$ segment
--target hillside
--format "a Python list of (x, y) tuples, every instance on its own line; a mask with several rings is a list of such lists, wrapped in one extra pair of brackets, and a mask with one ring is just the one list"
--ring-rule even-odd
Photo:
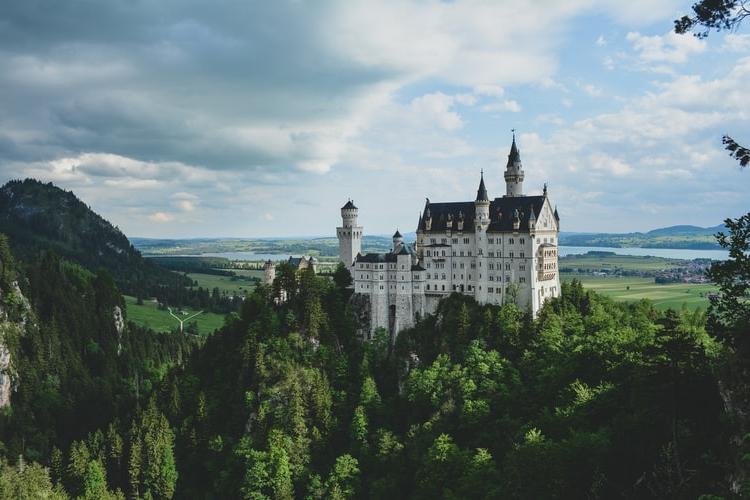
[(655, 229), (644, 233), (640, 232), (626, 233), (561, 233), (560, 240), (561, 245), (572, 246), (615, 247), (668, 248), (679, 249), (716, 249), (720, 248), (716, 241), (715, 234), (726, 229), (723, 225), (719, 225), (711, 227), (701, 227), (689, 225), (678, 225)]
[(46, 184), (31, 179), (20, 181), (10, 181), (0, 189), (0, 232), (7, 235), (14, 253), (22, 260), (37, 258), (40, 253), (49, 250), (66, 259), (74, 262), (93, 272), (105, 267), (113, 276), (117, 284), (125, 293), (143, 293), (158, 284), (179, 284), (181, 277), (142, 258), (140, 252), (133, 247), (122, 232), (93, 211), (72, 193), (61, 189), (50, 183)]

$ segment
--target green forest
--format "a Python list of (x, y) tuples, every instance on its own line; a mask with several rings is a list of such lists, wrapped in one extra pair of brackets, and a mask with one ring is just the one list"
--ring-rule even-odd
[[(749, 322), (747, 253), (750, 231), (750, 215), (726, 223), (730, 231), (719, 240), (734, 258), (711, 267), (712, 278), (722, 291), (709, 310), (658, 310), (647, 300), (626, 305), (584, 289), (577, 280), (564, 285), (561, 298), (550, 301), (536, 319), (514, 305), (479, 305), (470, 297), (454, 294), (443, 301), (435, 315), (422, 318), (413, 329), (400, 332), (394, 343), (383, 330), (370, 342), (362, 342), (349, 301), (350, 274), (341, 266), (331, 279), (281, 264), (273, 287), (257, 286), (217, 332), (206, 338), (147, 330), (127, 321), (127, 304), (108, 270), (93, 272), (50, 251), (35, 260), (16, 261), (7, 238), (0, 239), (0, 292), (2, 296), (2, 340), (10, 360), (5, 366), (7, 401), (0, 416), (0, 498), (321, 498), (730, 498), (749, 494), (750, 437), (747, 433)], [(287, 301), (277, 300), (285, 289)]]

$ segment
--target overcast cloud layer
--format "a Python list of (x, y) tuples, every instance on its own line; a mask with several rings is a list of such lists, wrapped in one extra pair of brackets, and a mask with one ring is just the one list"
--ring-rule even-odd
[(426, 195), (433, 201), (472, 199), (482, 168), (492, 197), (503, 195), (502, 172), (512, 129), (516, 127), (526, 174), (526, 192), (540, 192), (545, 181), (561, 213), (564, 231), (631, 231), (675, 224), (713, 225), (748, 211), (750, 178), (720, 149), (723, 132), (750, 143), (747, 91), (750, 86), (750, 34), (712, 34), (706, 41), (671, 34), (672, 20), (688, 10), (690, 2), (673, 0), (597, 1), (592, 0), (411, 2), (198, 1), (59, 1), (3, 2), (0, 13), (0, 180), (33, 177), (70, 189), (131, 236), (163, 237), (320, 235), (334, 234), (341, 204), (353, 197), (368, 234), (413, 229)]

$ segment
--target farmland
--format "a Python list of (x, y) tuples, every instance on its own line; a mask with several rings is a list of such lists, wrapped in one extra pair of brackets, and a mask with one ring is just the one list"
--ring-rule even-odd
[(708, 295), (719, 290), (715, 285), (707, 284), (678, 283), (674, 284), (656, 284), (653, 278), (627, 277), (593, 276), (569, 274), (564, 273), (561, 278), (565, 281), (569, 281), (575, 278), (581, 281), (585, 288), (610, 297), (617, 301), (638, 301), (644, 299), (652, 301), (657, 309), (663, 310), (669, 308), (680, 309), (684, 304), (690, 308), (706, 308), (708, 304)]

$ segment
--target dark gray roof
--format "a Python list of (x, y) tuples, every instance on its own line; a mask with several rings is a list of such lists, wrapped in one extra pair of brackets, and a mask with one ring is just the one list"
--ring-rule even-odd
[(477, 193), (476, 201), (489, 201), (488, 195), (483, 178), (483, 174), (482, 172), (480, 180), (480, 184)]
[[(508, 197), (496, 198), (490, 202), (490, 225), (487, 232), (512, 232), (516, 209), (520, 220), (519, 232), (528, 232), (528, 219), (533, 209), (534, 215), (537, 219), (543, 207), (545, 196), (519, 196), (517, 197)], [(447, 203), (428, 203), (426, 207), (430, 210), (432, 217), (431, 231), (426, 231), (424, 217), (417, 230), (427, 232), (442, 232), (446, 231), (449, 215), (453, 217), (451, 230), (457, 231), (459, 214), (463, 212), (464, 218), (463, 232), (474, 232), (474, 223), (475, 209), (474, 202), (451, 202)]]
[(516, 145), (515, 138), (514, 134), (509, 156), (508, 154), (508, 161), (507, 165), (510, 166), (517, 162), (521, 162), (519, 150)]
[(346, 204), (341, 208), (344, 209), (356, 209), (358, 208), (354, 205), (352, 200), (348, 200)]
[(364, 256), (360, 255), (356, 258), (356, 262), (375, 263), (382, 263), (389, 262), (387, 263), (397, 262), (397, 255), (412, 255), (416, 253), (413, 246), (409, 244), (406, 244), (402, 246), (397, 254), (392, 252), (386, 253), (369, 253)]
[(411, 270), (412, 271), (423, 271), (427, 270), (420, 265), (421, 264), (415, 264), (417, 265), (412, 265)]
[(397, 260), (396, 255), (392, 253), (370, 253), (356, 257), (356, 262), (373, 263), (377, 263), (396, 262)]
[(393, 238), (402, 238), (402, 236), (401, 234), (397, 229), (395, 233), (394, 232)]

